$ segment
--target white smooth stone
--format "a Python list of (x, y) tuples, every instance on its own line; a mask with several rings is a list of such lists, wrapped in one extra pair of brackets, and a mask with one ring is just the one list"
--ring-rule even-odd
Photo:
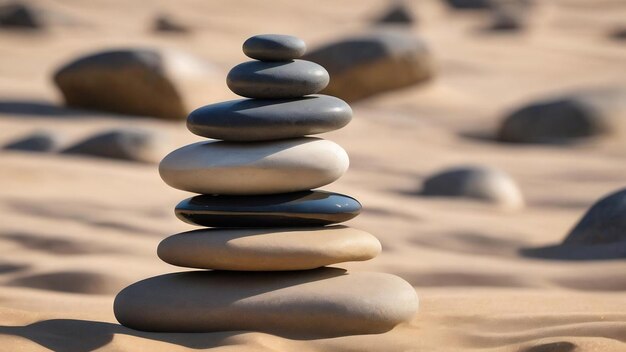
[(162, 179), (173, 188), (203, 194), (248, 195), (282, 193), (313, 189), (333, 182), (343, 175), (349, 166), (349, 159), (345, 151), (338, 145), (333, 142), (317, 138), (306, 137), (294, 139), (268, 142), (240, 143), (218, 141), (200, 142), (182, 147), (172, 152), (161, 161), (159, 171)]

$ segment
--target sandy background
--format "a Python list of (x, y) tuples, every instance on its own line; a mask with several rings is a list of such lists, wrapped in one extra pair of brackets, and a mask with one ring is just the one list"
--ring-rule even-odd
[[(620, 138), (606, 139), (563, 147), (503, 145), (466, 135), (492, 133), (505, 112), (532, 98), (568, 90), (625, 84), (626, 46), (606, 35), (626, 18), (625, 1), (538, 1), (528, 31), (516, 34), (492, 34), (481, 29), (488, 23), (485, 15), (454, 13), (437, 1), (410, 2), (419, 22), (414, 30), (427, 40), (439, 67), (436, 79), (430, 83), (382, 95), (354, 104), (355, 119), (345, 129), (322, 136), (343, 145), (352, 159), (349, 172), (326, 189), (352, 195), (364, 204), (364, 213), (347, 224), (373, 233), (383, 242), (383, 253), (372, 261), (341, 266), (354, 270), (391, 272), (413, 284), (421, 299), (421, 309), (412, 321), (384, 334), (313, 340), (291, 340), (263, 333), (153, 334), (132, 331), (117, 325), (112, 310), (113, 296), (126, 285), (149, 276), (181, 270), (161, 262), (156, 255), (156, 244), (167, 235), (193, 228), (175, 219), (173, 205), (189, 195), (169, 188), (159, 179), (156, 166), (76, 157), (10, 152), (0, 152), (0, 351), (32, 350), (83, 351), (166, 351), (213, 349), (220, 351), (460, 351), (626, 351), (626, 262), (622, 260), (571, 261), (529, 257), (527, 249), (558, 244), (592, 203), (603, 195), (625, 186), (626, 150)], [(106, 47), (153, 46), (186, 50), (212, 62), (221, 77), (213, 83), (222, 93), (204, 97), (207, 104), (233, 97), (223, 80), (230, 67), (245, 60), (240, 44), (252, 34), (276, 32), (300, 36), (312, 47), (343, 35), (360, 32), (387, 6), (384, 1), (246, 1), (226, 2), (70, 1), (36, 1), (53, 16), (53, 25), (42, 34), (0, 33), (0, 139), (2, 143), (39, 128), (62, 132), (69, 143), (108, 127), (139, 126), (164, 134), (169, 150), (200, 139), (187, 131), (184, 124), (102, 114), (71, 114), (62, 108), (61, 99), (50, 78), (55, 68), (77, 55)], [(519, 183), (528, 204), (522, 211), (506, 211), (477, 202), (416, 197), (422, 179), (443, 167), (470, 164), (491, 165), (507, 171)], [(195, 27), (189, 36), (156, 35), (150, 31), (150, 19), (163, 11)]]

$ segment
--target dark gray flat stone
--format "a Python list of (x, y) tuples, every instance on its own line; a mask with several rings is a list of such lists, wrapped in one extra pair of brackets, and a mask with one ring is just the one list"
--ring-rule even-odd
[(175, 209), (176, 216), (187, 223), (209, 227), (282, 227), (305, 226), (322, 226), (347, 221), (358, 215), (361, 209), (361, 205), (356, 199), (342, 194), (320, 191), (305, 191), (291, 193), (253, 196), (224, 196), (202, 195), (186, 199), (180, 202)]
[(228, 141), (258, 141), (291, 138), (327, 132), (341, 128), (348, 124), (352, 117), (352, 111), (349, 105), (340, 99), (331, 96), (321, 95), (313, 95), (295, 99), (240, 99), (213, 104), (202, 107), (192, 112), (187, 118), (187, 126), (190, 131), (200, 136)]
[(259, 60), (266, 61), (286, 61), (299, 58), (306, 52), (306, 45), (304, 41), (296, 37), (287, 35), (271, 34), (265, 34), (263, 35), (256, 35), (246, 40), (243, 45), (243, 51), (248, 57)]
[(287, 62), (273, 62), (251, 61), (240, 64), (231, 69), (227, 77), (227, 83), (232, 92), (241, 96), (252, 98), (268, 98), (272, 99), (295, 98), (317, 93), (326, 87), (329, 82), (329, 73), (321, 66), (312, 62), (301, 60), (295, 60)]

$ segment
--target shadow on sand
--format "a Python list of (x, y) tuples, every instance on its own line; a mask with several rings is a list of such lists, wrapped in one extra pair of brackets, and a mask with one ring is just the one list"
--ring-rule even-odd
[(63, 105), (59, 105), (46, 101), (32, 99), (34, 100), (0, 100), (0, 118), (3, 115), (19, 115), (20, 117), (41, 118), (83, 118), (86, 116), (114, 118), (124, 119), (133, 118), (151, 118), (148, 116), (119, 114), (120, 113), (93, 110), (70, 108)]
[(90, 111), (78, 110), (67, 108), (63, 106), (58, 106), (46, 101), (28, 100), (0, 100), (0, 114), (5, 114), (20, 115), (36, 117), (77, 117), (78, 115), (93, 114), (94, 112)]
[[(244, 330), (201, 332), (170, 333), (166, 332), (150, 332), (135, 330), (113, 323), (73, 319), (49, 319), (22, 326), (0, 326), (0, 334), (20, 337), (31, 341), (53, 351), (86, 352), (98, 350), (112, 342), (116, 334), (137, 338), (174, 344), (194, 349), (205, 349), (237, 343), (228, 339), (249, 332)], [(306, 282), (318, 281), (345, 275), (347, 271), (337, 268), (322, 268), (303, 272), (282, 272), (270, 275), (264, 272), (238, 272), (228, 273), (217, 271), (197, 271), (166, 274), (141, 281), (130, 286), (121, 292), (116, 299), (116, 307), (120, 298), (125, 299), (124, 291), (138, 285), (145, 289), (155, 287), (169, 291), (151, 298), (153, 300), (167, 299), (183, 287), (200, 286), (199, 291), (191, 292), (189, 302), (206, 299), (201, 293), (212, 287), (220, 287), (218, 294), (211, 294), (211, 300), (199, 309), (230, 306), (232, 302), (267, 292), (274, 291)], [(341, 331), (336, 333), (327, 331), (323, 332), (275, 330), (271, 323), (265, 328), (247, 330), (260, 331), (284, 338), (295, 340), (310, 340), (352, 335), (352, 332)], [(241, 321), (242, 328), (247, 325), (255, 326)], [(116, 317), (120, 318), (116, 310)]]
[(626, 242), (620, 242), (616, 243), (612, 243), (592, 245), (555, 245), (542, 247), (528, 248), (521, 248), (518, 253), (524, 257), (530, 258), (551, 260), (574, 261), (607, 260), (623, 259), (626, 258)]
[(54, 351), (79, 352), (87, 352), (96, 350), (110, 343), (116, 334), (170, 343), (194, 349), (204, 349), (221, 346), (226, 339), (244, 332), (192, 333), (159, 333), (143, 332), (130, 329), (118, 324), (85, 320), (65, 319), (53, 319), (36, 322), (25, 326), (0, 326), (0, 334), (18, 336), (32, 341), (44, 347)]

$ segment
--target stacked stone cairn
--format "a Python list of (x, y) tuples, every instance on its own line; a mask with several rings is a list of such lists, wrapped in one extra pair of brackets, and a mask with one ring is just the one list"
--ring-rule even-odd
[(186, 223), (208, 227), (171, 236), (162, 241), (158, 248), (158, 256), (167, 263), (188, 268), (209, 269), (166, 274), (138, 282), (122, 290), (115, 299), (114, 313), (121, 324), (137, 330), (167, 332), (201, 332), (246, 330), (267, 332), (288, 336), (334, 336), (385, 332), (415, 315), (419, 301), (413, 287), (399, 277), (383, 273), (351, 272), (326, 265), (371, 259), (381, 252), (380, 242), (369, 233), (337, 224), (355, 218), (362, 207), (356, 199), (341, 194), (312, 190), (335, 181), (347, 170), (349, 162), (346, 152), (334, 142), (307, 136), (341, 128), (351, 120), (352, 112), (348, 104), (338, 98), (316, 94), (329, 83), (327, 70), (317, 64), (297, 59), (305, 53), (305, 44), (301, 39), (284, 35), (259, 35), (248, 39), (243, 46), (244, 53), (252, 59), (233, 68), (226, 81), (233, 92), (247, 98), (204, 106), (189, 114), (187, 125), (191, 132), (211, 139), (177, 149), (163, 159), (160, 165), (160, 175), (167, 184), (178, 189), (201, 194), (178, 203), (175, 214)]

